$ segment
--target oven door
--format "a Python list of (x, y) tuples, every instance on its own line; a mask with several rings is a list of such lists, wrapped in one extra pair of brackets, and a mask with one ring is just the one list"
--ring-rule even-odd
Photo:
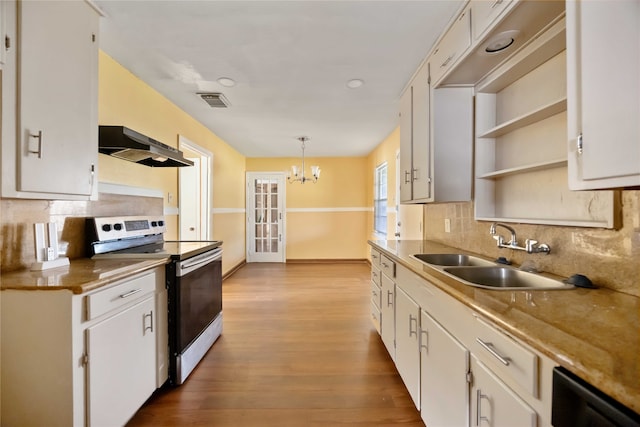
[[(188, 259), (172, 263), (174, 280), (169, 286), (170, 301), (169, 306), (169, 332), (170, 352), (173, 356), (170, 361), (171, 379), (174, 384), (181, 384), (220, 334), (221, 330), (222, 294), (222, 276), (221, 271), (222, 249), (218, 248)], [(217, 321), (215, 328), (213, 324)]]

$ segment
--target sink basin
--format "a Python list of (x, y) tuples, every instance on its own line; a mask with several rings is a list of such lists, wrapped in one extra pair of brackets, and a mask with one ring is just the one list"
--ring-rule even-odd
[(494, 262), (489, 261), (479, 258), (462, 254), (415, 254), (413, 257), (428, 264), (443, 266), (495, 266)]
[(516, 290), (569, 289), (574, 287), (560, 281), (536, 274), (523, 271), (508, 267), (493, 266), (495, 267), (456, 267), (444, 268), (444, 272), (461, 280), (468, 285), (491, 289)]

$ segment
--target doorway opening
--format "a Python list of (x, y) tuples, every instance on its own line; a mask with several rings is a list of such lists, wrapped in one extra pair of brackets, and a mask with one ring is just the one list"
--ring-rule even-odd
[(178, 143), (179, 150), (183, 152), (185, 157), (194, 162), (194, 167), (180, 167), (179, 172), (179, 240), (211, 240), (211, 231), (212, 227), (211, 220), (212, 192), (213, 162), (213, 153), (180, 135)]

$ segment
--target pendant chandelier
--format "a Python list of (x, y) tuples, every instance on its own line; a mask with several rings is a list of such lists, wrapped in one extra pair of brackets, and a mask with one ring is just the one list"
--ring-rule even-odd
[(305, 136), (302, 136), (297, 138), (301, 142), (302, 154), (302, 163), (301, 168), (295, 165), (291, 167), (291, 172), (287, 172), (287, 178), (289, 183), (298, 182), (302, 184), (309, 181), (316, 183), (319, 178), (321, 170), (320, 170), (319, 166), (311, 166), (311, 177), (305, 177), (305, 158), (304, 154), (305, 148), (305, 143), (311, 139)]

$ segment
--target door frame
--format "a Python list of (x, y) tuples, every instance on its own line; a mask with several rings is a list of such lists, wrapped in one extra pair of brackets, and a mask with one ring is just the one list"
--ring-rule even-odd
[(255, 238), (255, 228), (250, 227), (252, 223), (251, 216), (253, 213), (251, 209), (252, 203), (252, 199), (255, 199), (255, 192), (251, 185), (254, 180), (263, 177), (270, 177), (277, 176), (280, 181), (279, 201), (281, 202), (281, 208), (280, 231), (281, 239), (280, 246), (282, 257), (277, 261), (269, 261), (276, 262), (286, 263), (286, 177), (286, 173), (280, 171), (274, 172), (261, 171), (259, 172), (254, 172), (246, 171), (246, 192), (245, 208), (246, 214), (246, 231), (245, 235), (246, 239), (245, 246), (246, 249), (245, 254), (247, 263), (254, 262), (263, 262), (257, 261), (251, 259), (251, 252), (252, 243)]
[[(182, 136), (178, 134), (178, 149), (182, 151), (187, 150), (196, 153), (200, 158), (200, 178), (201, 192), (204, 196), (200, 201), (200, 240), (211, 240), (212, 232), (212, 216), (213, 184), (212, 180), (213, 176), (213, 164), (214, 156), (212, 152)], [(182, 216), (179, 215), (178, 233), (181, 234), (182, 227), (181, 220)], [(182, 197), (179, 196), (178, 207), (180, 213), (182, 210)], [(181, 167), (178, 174), (179, 184), (181, 180), (185, 179), (180, 171), (183, 169)]]

